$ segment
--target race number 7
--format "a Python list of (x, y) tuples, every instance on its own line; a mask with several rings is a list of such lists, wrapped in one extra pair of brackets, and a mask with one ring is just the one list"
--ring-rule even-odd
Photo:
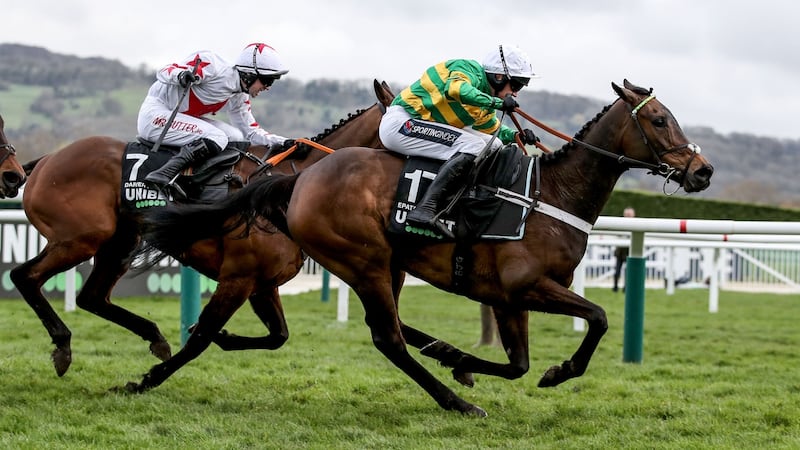
[(133, 166), (130, 174), (129, 181), (136, 181), (138, 178), (138, 170), (144, 163), (148, 159), (148, 155), (142, 154), (127, 154), (125, 159), (132, 160), (136, 160)]

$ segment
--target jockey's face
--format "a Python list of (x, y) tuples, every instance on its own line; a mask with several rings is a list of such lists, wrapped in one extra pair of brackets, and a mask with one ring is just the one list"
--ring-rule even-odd
[(249, 87), (248, 91), (251, 97), (256, 97), (263, 91), (269, 90), (270, 86), (265, 85), (259, 78)]

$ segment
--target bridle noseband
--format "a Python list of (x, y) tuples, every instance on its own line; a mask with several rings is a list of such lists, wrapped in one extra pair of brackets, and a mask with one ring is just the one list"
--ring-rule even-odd
[(4, 143), (6, 144), (0, 144), (0, 149), (5, 149), (6, 153), (1, 157), (0, 158), (0, 165), (1, 165), (10, 157), (16, 155), (16, 150), (14, 146), (8, 143)]

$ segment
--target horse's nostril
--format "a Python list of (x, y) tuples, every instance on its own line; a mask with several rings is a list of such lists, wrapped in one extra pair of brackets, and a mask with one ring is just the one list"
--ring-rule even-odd
[(712, 176), (714, 172), (713, 166), (707, 165), (696, 171), (696, 175), (697, 177), (705, 180), (709, 180)]
[(17, 173), (12, 171), (6, 171), (2, 175), (3, 184), (8, 187), (16, 187), (20, 185), (24, 177)]

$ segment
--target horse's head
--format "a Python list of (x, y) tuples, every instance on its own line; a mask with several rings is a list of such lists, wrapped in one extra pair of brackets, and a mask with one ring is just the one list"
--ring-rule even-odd
[(4, 122), (2, 116), (0, 116), (0, 198), (11, 198), (17, 195), (21, 186), (25, 183), (26, 179), (25, 172), (16, 158), (16, 150), (8, 141), (4, 132)]
[(680, 126), (668, 108), (655, 98), (651, 91), (632, 84), (624, 79), (623, 88), (612, 82), (612, 87), (628, 107), (631, 122), (623, 128), (622, 144), (625, 156), (633, 160), (632, 166), (637, 166), (636, 162), (644, 162), (642, 166), (651, 168), (653, 172), (677, 183), (687, 192), (698, 192), (708, 187), (714, 168), (702, 154), (700, 147), (688, 140)]

